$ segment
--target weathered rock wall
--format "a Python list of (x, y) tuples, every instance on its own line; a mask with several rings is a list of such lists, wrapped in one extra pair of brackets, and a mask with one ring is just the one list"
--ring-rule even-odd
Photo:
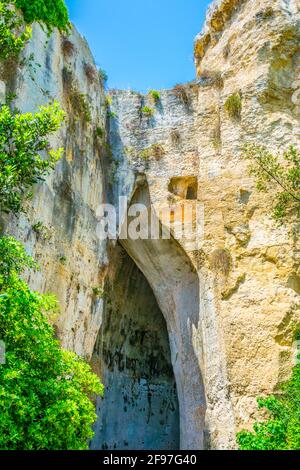
[[(293, 234), (294, 227), (279, 227), (271, 220), (272, 195), (258, 193), (252, 179), (248, 177), (247, 164), (242, 158), (242, 146), (246, 141), (264, 145), (276, 151), (281, 151), (289, 145), (294, 143), (299, 149), (299, 107), (295, 101), (296, 82), (299, 78), (299, 62), (300, 4), (294, 1), (260, 1), (236, 2), (217, 2), (211, 13), (203, 35), (195, 42), (196, 62), (200, 86), (196, 127), (198, 132), (199, 166), (199, 197), (205, 206), (205, 237), (203, 247), (206, 260), (202, 269), (209, 268), (210, 256), (216, 248), (225, 247), (230, 251), (234, 267), (226, 280), (215, 275), (214, 303), (218, 313), (218, 321), (225, 344), (226, 358), (231, 400), (234, 409), (236, 429), (249, 428), (256, 409), (256, 397), (276, 390), (280, 382), (289, 377), (293, 361), (293, 335), (299, 320), (299, 264), (299, 229)], [(242, 112), (240, 121), (231, 120), (224, 108), (225, 101), (233, 92), (242, 94)], [(211, 77), (221, 77), (221, 86), (210, 84)], [(198, 55), (198, 47), (203, 41), (207, 44), (203, 55)], [(204, 39), (208, 34), (211, 40)]]
[[(99, 204), (106, 201), (117, 204), (119, 195), (147, 205), (167, 204), (175, 208), (193, 204), (204, 209), (204, 232), (196, 246), (184, 240), (120, 240), (123, 247), (143, 274), (152, 290), (159, 308), (165, 319), (179, 403), (181, 448), (210, 447), (220, 449), (235, 448), (235, 433), (242, 428), (250, 428), (257, 413), (256, 396), (273, 393), (292, 370), (293, 334), (300, 321), (299, 306), (300, 280), (298, 232), (287, 226), (278, 227), (271, 217), (272, 195), (258, 193), (248, 171), (242, 148), (245, 141), (263, 144), (274, 150), (282, 149), (291, 143), (299, 146), (299, 108), (297, 89), (300, 70), (299, 38), (300, 30), (299, 1), (222, 0), (213, 3), (203, 32), (195, 41), (197, 81), (169, 91), (162, 91), (159, 103), (153, 103), (150, 97), (127, 91), (112, 91), (112, 109), (117, 115), (110, 118), (107, 129), (104, 91), (98, 79), (91, 82), (85, 71), (85, 63), (94, 63), (85, 41), (73, 30), (70, 40), (76, 49), (72, 55), (63, 52), (61, 36), (56, 32), (49, 38), (37, 25), (26, 53), (34, 52), (36, 62), (42, 65), (33, 75), (27, 68), (19, 69), (14, 79), (7, 83), (7, 90), (17, 90), (16, 105), (23, 111), (32, 110), (52, 97), (61, 101), (68, 114), (67, 123), (52, 143), (66, 148), (65, 156), (44, 184), (39, 186), (25, 216), (3, 220), (5, 228), (23, 241), (42, 267), (40, 272), (30, 275), (31, 286), (44, 292), (51, 291), (58, 295), (62, 311), (56, 326), (63, 345), (91, 359), (96, 339), (100, 340), (103, 311), (108, 312), (105, 288), (107, 279), (113, 278), (115, 243), (100, 242), (96, 234), (97, 222), (96, 211)], [(236, 93), (241, 95), (242, 109), (240, 119), (231, 118), (224, 107), (227, 98)], [(87, 97), (91, 113), (90, 123), (74, 98), (74, 87)], [(97, 135), (97, 127), (110, 134), (111, 156)], [(154, 117), (148, 118), (142, 110), (145, 105), (155, 108)], [(105, 375), (103, 357), (94, 367)], [(38, 221), (43, 223), (43, 230), (33, 230)], [(117, 433), (124, 414), (115, 423)], [(111, 429), (105, 431), (111, 440)]]
[(131, 258), (121, 247), (117, 245), (113, 257), (113, 267), (107, 279), (105, 290), (105, 306), (103, 320), (93, 358), (94, 369), (101, 368), (100, 373), (106, 385), (106, 392), (104, 400), (99, 400), (98, 407), (99, 420), (96, 427), (92, 448), (102, 449), (179, 449), (179, 417), (177, 391), (171, 362), (170, 349), (166, 324), (150, 286)]
[[(41, 266), (41, 271), (30, 274), (30, 282), (32, 287), (42, 292), (53, 292), (58, 296), (61, 312), (57, 325), (58, 334), (64, 346), (90, 358), (101, 322), (103, 302), (93, 293), (93, 288), (102, 286), (106, 255), (105, 247), (96, 236), (97, 219), (95, 210), (104, 200), (103, 149), (95, 136), (97, 126), (105, 131), (106, 123), (105, 94), (97, 73), (92, 83), (88, 78), (85, 71), (86, 63), (96, 70), (87, 42), (73, 29), (69, 38), (70, 44), (68, 50), (64, 44), (64, 38), (56, 31), (49, 38), (39, 25), (34, 25), (32, 38), (23, 55), (28, 58), (33, 54), (33, 58), (29, 64), (19, 68), (14, 72), (6, 73), (6, 91), (15, 93), (17, 97), (13, 105), (23, 112), (37, 111), (38, 106), (45, 104), (54, 99), (61, 103), (62, 108), (67, 111), (67, 118), (62, 128), (52, 140), (51, 145), (56, 148), (65, 147), (65, 154), (45, 183), (37, 186), (33, 200), (28, 204), (27, 213), (18, 218), (14, 217), (3, 220), (7, 232), (17, 236), (21, 240)], [(83, 103), (87, 103), (86, 113)]]
[[(250, 428), (257, 409), (256, 396), (272, 393), (289, 376), (293, 363), (293, 336), (299, 320), (299, 237), (292, 227), (278, 227), (271, 218), (272, 195), (257, 193), (253, 179), (248, 176), (248, 163), (243, 158), (243, 146), (247, 141), (265, 145), (275, 151), (282, 150), (291, 144), (299, 145), (299, 109), (294, 101), (295, 83), (299, 74), (299, 9), (296, 2), (241, 2), (224, 1), (213, 3), (203, 34), (196, 39), (195, 47), (198, 82), (185, 87), (185, 92), (176, 89), (162, 93), (159, 105), (154, 106), (150, 97), (142, 97), (132, 92), (113, 92), (113, 109), (118, 117), (111, 125), (111, 139), (116, 167), (116, 194), (126, 194), (131, 185), (134, 194), (134, 173), (139, 179), (145, 174), (149, 189), (150, 199), (153, 204), (169, 202), (172, 207), (186, 204), (187, 192), (172, 189), (174, 179), (180, 177), (177, 186), (183, 188), (196, 176), (198, 184), (197, 201), (204, 205), (205, 226), (201, 249), (197, 251), (191, 250), (183, 240), (180, 246), (196, 268), (199, 279), (199, 310), (197, 322), (191, 308), (186, 318), (194, 323), (192, 337), (187, 330), (184, 335), (186, 347), (192, 347), (199, 361), (198, 375), (203, 378), (206, 398), (206, 428), (214, 448), (230, 448), (233, 444), (235, 432), (243, 428)], [(164, 265), (177, 267), (165, 253), (171, 247), (160, 250), (156, 247), (122, 242), (149, 280), (168, 323), (173, 316), (165, 304), (166, 293), (160, 285)], [(227, 98), (236, 93), (241, 95), (242, 109), (240, 119), (231, 118), (224, 107)], [(184, 299), (184, 290), (169, 271), (164, 277), (164, 286), (172, 292), (172, 284)], [(227, 254), (229, 270), (214, 272), (215, 258)], [(197, 394), (192, 394), (180, 414), (187, 416), (187, 409), (197, 408)], [(181, 405), (189, 394), (180, 387), (181, 379), (173, 362)], [(144, 117), (142, 109), (145, 104), (157, 108), (153, 118)], [(164, 150), (158, 155), (148, 151), (154, 143)], [(174, 325), (169, 328), (170, 339), (176, 329)], [(177, 298), (173, 291), (168, 300)], [(190, 350), (190, 364), (192, 368), (192, 355)], [(185, 331), (182, 323), (178, 330)], [(179, 307), (177, 316), (182, 319)]]

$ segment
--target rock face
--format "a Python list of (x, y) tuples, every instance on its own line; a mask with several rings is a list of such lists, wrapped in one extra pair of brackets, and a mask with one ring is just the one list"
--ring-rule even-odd
[(110, 274), (106, 287), (106, 306), (103, 318), (102, 331), (98, 339), (93, 360), (95, 366), (102, 365), (101, 375), (106, 385), (106, 399), (100, 401), (98, 410), (99, 418), (92, 447), (96, 449), (162, 449), (179, 449), (179, 415), (176, 385), (172, 367), (167, 327), (152, 290), (146, 279), (122, 247), (116, 247), (114, 254), (113, 270)]
[(35, 196), (27, 209), (28, 214), (17, 219), (3, 220), (8, 232), (18, 237), (27, 247), (42, 267), (41, 271), (31, 275), (31, 286), (41, 292), (53, 292), (58, 295), (61, 308), (61, 315), (58, 321), (57, 329), (65, 347), (72, 349), (90, 358), (101, 323), (103, 302), (94, 295), (93, 288), (101, 285), (103, 272), (107, 253), (96, 235), (97, 220), (96, 209), (105, 199), (102, 155), (103, 151), (95, 135), (97, 127), (106, 130), (105, 94), (96, 73), (94, 81), (89, 80), (85, 71), (86, 63), (95, 68), (93, 59), (85, 41), (74, 29), (69, 39), (70, 44), (67, 49), (64, 38), (55, 31), (49, 39), (40, 26), (36, 25), (33, 30), (33, 37), (26, 50), (26, 57), (34, 56), (31, 67), (24, 66), (16, 71), (6, 83), (6, 90), (17, 94), (17, 98), (14, 105), (24, 112), (36, 111), (38, 106), (47, 103), (53, 99), (57, 100), (68, 113), (65, 125), (51, 143), (55, 148), (65, 147), (65, 156), (57, 165), (56, 169), (47, 179), (46, 183), (35, 187)]
[[(55, 32), (48, 41), (38, 25), (26, 54), (33, 52), (41, 65), (32, 81), (27, 70), (18, 70), (15, 81), (6, 83), (7, 89), (17, 89), (17, 107), (28, 111), (55, 96), (68, 112), (68, 120), (54, 144), (65, 145), (66, 155), (46, 182), (38, 187), (27, 216), (3, 221), (5, 228), (23, 241), (42, 266), (41, 272), (30, 275), (33, 288), (57, 293), (62, 308), (56, 328), (63, 345), (90, 359), (107, 386), (106, 398), (98, 404), (99, 416), (92, 448), (157, 448), (163, 442), (166, 449), (177, 448), (196, 449), (200, 448), (229, 449), (236, 447), (236, 433), (243, 428), (250, 428), (257, 415), (256, 397), (273, 392), (290, 374), (293, 364), (293, 338), (300, 321), (300, 250), (297, 232), (291, 227), (278, 227), (271, 218), (272, 194), (259, 194), (248, 171), (242, 148), (245, 142), (262, 143), (274, 151), (299, 142), (300, 36), (300, 4), (293, 0), (220, 0), (212, 3), (203, 32), (195, 40), (196, 81), (161, 93), (160, 101), (129, 91), (110, 91), (113, 113), (107, 122), (103, 87), (85, 65), (94, 63), (85, 42), (74, 30), (70, 39), (73, 49)], [(97, 207), (105, 201), (117, 205), (120, 196), (127, 196), (128, 202), (154, 208), (155, 221), (165, 224), (159, 209), (165, 206), (173, 209), (171, 229), (174, 236), (178, 213), (185, 208), (197, 209), (201, 230), (193, 239), (134, 239), (130, 236), (117, 241), (101, 241), (97, 236)], [(233, 94), (239, 97), (242, 111), (231, 117), (224, 104)], [(111, 153), (103, 143), (107, 134)], [(44, 230), (33, 230), (41, 220)], [(145, 106), (152, 108), (155, 114), (145, 113)], [(89, 101), (89, 114), (81, 99)], [(190, 222), (196, 224), (195, 215), (190, 215)]]

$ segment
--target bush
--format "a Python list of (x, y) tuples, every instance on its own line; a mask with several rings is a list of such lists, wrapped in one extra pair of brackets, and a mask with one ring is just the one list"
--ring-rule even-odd
[(154, 109), (147, 106), (143, 106), (141, 110), (142, 114), (148, 117), (153, 117), (154, 113), (155, 113)]
[(112, 111), (108, 111), (108, 112), (107, 116), (111, 119), (116, 119), (118, 117), (116, 113)]
[(75, 83), (73, 72), (68, 67), (64, 67), (62, 73), (63, 77), (63, 81), (66, 93), (66, 97), (72, 110), (73, 111), (68, 114), (72, 115), (74, 114), (77, 118), (81, 119), (83, 123), (90, 123), (92, 118), (91, 115), (91, 108), (88, 99), (87, 95), (81, 93), (76, 82)]
[(84, 67), (85, 74), (89, 82), (89, 83), (93, 83), (96, 81), (97, 77), (97, 71), (93, 65), (85, 62)]
[(147, 148), (142, 151), (140, 155), (142, 159), (147, 160), (151, 159), (149, 158), (154, 158), (157, 160), (158, 160), (164, 156), (166, 152), (162, 144), (158, 143), (156, 143)]
[(9, 6), (6, 1), (0, 1), (0, 60), (5, 60), (9, 58), (17, 58), (20, 53), (31, 36), (31, 28), (29, 27), (24, 28), (22, 19), (16, 12), (14, 5), (14, 1), (9, 2)]
[(241, 450), (300, 450), (300, 363), (294, 369), (290, 380), (282, 386), (281, 394), (276, 397), (272, 396), (268, 398), (258, 399), (259, 409), (265, 408), (269, 411), (270, 417), (265, 421), (259, 422), (254, 425), (254, 432), (250, 432), (244, 431), (238, 434), (238, 441)]
[(186, 105), (190, 104), (189, 103), (189, 97), (186, 89), (184, 85), (183, 85), (177, 84), (179, 85), (175, 85), (175, 86), (173, 89), (174, 94)]
[(26, 252), (21, 244), (16, 241), (13, 237), (0, 237), (0, 290), (11, 284), (15, 276), (21, 274), (24, 270), (28, 268), (33, 269), (37, 269), (37, 264), (33, 260)]
[[(53, 105), (39, 107), (39, 112), (33, 114), (31, 113), (21, 114), (11, 111), (7, 105), (0, 106), (0, 210), (7, 212), (11, 211), (16, 214), (20, 212), (23, 199), (31, 196), (31, 189), (34, 184), (40, 181), (54, 168), (55, 164), (62, 154), (62, 149), (55, 151), (49, 149), (49, 145), (48, 136), (58, 130), (65, 115), (56, 101)], [(43, 158), (40, 152), (46, 152), (49, 158)]]
[(36, 21), (42, 22), (47, 26), (50, 31), (56, 26), (60, 31), (67, 31), (70, 27), (69, 17), (67, 8), (64, 0), (16, 0), (16, 4), (17, 8), (21, 9), (23, 13), (25, 21), (30, 24)]
[(264, 147), (247, 144), (245, 147), (245, 157), (251, 161), (250, 174), (255, 176), (257, 180), (257, 189), (260, 191), (275, 190), (275, 203), (273, 211), (273, 218), (281, 223), (287, 218), (290, 222), (292, 218), (299, 220), (300, 214), (300, 153), (295, 147), (291, 146), (282, 155), (278, 154), (274, 154)]
[(40, 221), (32, 225), (32, 229), (35, 234), (36, 234), (37, 238), (45, 241), (50, 240), (52, 235), (50, 229), (46, 226)]
[(155, 90), (151, 90), (150, 89), (149, 94), (151, 97), (154, 103), (157, 104), (160, 100), (161, 96), (159, 92)]
[(227, 99), (224, 106), (229, 116), (233, 119), (239, 120), (241, 117), (242, 105), (242, 101), (240, 93), (236, 93), (231, 95), (227, 98)]
[(83, 450), (88, 448), (88, 441), (93, 435), (91, 427), (96, 418), (94, 406), (89, 397), (93, 394), (103, 395), (103, 387), (88, 365), (76, 355), (61, 349), (59, 343), (54, 337), (54, 330), (46, 317), (57, 310), (57, 301), (51, 296), (45, 296), (31, 291), (24, 281), (19, 278), (19, 274), (26, 268), (32, 268), (34, 263), (21, 245), (11, 237), (1, 237), (0, 243), (0, 337), (6, 347), (5, 364), (0, 366), (0, 450)]
[(93, 289), (92, 287), (93, 296), (97, 298), (101, 298), (105, 295), (104, 294), (103, 288), (98, 287), (94, 287)]

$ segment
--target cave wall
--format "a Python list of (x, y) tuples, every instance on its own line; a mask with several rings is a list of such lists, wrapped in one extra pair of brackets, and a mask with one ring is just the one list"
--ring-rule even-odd
[(167, 327), (152, 290), (147, 280), (123, 248), (117, 246), (114, 254), (113, 269), (106, 284), (104, 293), (105, 303), (103, 319), (92, 361), (95, 369), (99, 368), (106, 390), (105, 398), (98, 401), (98, 422), (92, 448), (97, 449), (162, 449), (170, 450), (179, 448), (179, 416), (177, 392), (172, 365)]
[[(299, 303), (300, 252), (298, 231), (291, 234), (291, 226), (278, 227), (271, 218), (272, 194), (258, 193), (243, 156), (242, 146), (246, 140), (265, 145), (275, 151), (292, 143), (299, 146), (299, 102), (296, 98), (300, 69), (299, 39), (300, 35), (299, 2), (294, 0), (219, 0), (212, 3), (204, 29), (195, 42), (197, 80), (178, 89), (162, 91), (159, 104), (153, 104), (151, 97), (130, 91), (111, 90), (112, 101), (111, 110), (117, 114), (107, 121), (104, 89), (99, 81), (90, 82), (85, 72), (85, 64), (94, 62), (85, 40), (73, 29), (70, 37), (76, 52), (68, 57), (63, 51), (61, 35), (56, 31), (48, 38), (39, 25), (34, 26), (33, 37), (25, 52), (27, 56), (34, 52), (36, 62), (41, 64), (34, 73), (25, 67), (19, 68), (12, 78), (1, 77), (0, 92), (16, 91), (16, 106), (23, 111), (33, 110), (53, 97), (61, 102), (68, 114), (67, 121), (52, 143), (66, 148), (65, 156), (45, 182), (37, 187), (27, 212), (17, 219), (2, 217), (2, 227), (20, 239), (41, 265), (42, 271), (28, 275), (31, 286), (39, 291), (57, 293), (61, 308), (57, 331), (63, 345), (90, 359), (103, 321), (105, 299), (101, 294), (112, 269), (116, 244), (101, 242), (97, 236), (97, 206), (104, 201), (116, 203), (120, 195), (144, 199), (144, 191), (137, 192), (141, 176), (147, 183), (147, 201), (154, 205), (165, 204), (183, 208), (188, 193), (175, 189), (195, 180), (193, 198), (204, 209), (204, 232), (196, 247), (184, 240), (174, 244), (124, 242), (124, 247), (148, 281), (167, 325), (172, 363), (179, 400), (181, 446), (187, 448), (211, 447), (218, 449), (236, 448), (235, 435), (238, 430), (251, 427), (258, 415), (256, 397), (273, 392), (290, 374), (293, 364), (293, 334), (300, 322)], [(79, 91), (86, 95), (91, 111), (91, 122), (76, 116), (64, 78), (66, 69), (71, 71)], [(232, 93), (241, 93), (242, 111), (239, 120), (231, 119), (223, 106)], [(212, 261), (219, 249), (230, 253), (230, 271), (216, 271)], [(103, 128), (110, 141), (112, 156), (108, 158), (101, 142), (95, 136), (98, 127)], [(155, 107), (155, 115), (150, 119), (140, 111), (144, 105)], [(185, 372), (197, 378), (190, 390), (184, 383)], [(37, 234), (32, 226), (41, 221), (46, 229)], [(153, 155), (149, 149), (156, 143), (164, 150)], [(104, 379), (110, 384), (113, 374)]]

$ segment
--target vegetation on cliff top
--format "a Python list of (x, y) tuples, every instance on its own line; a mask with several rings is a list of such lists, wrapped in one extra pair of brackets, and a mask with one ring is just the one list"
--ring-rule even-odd
[(155, 90), (151, 90), (150, 89), (149, 94), (153, 101), (155, 105), (158, 104), (161, 98), (161, 95), (159, 91)]
[(16, 5), (23, 13), (25, 22), (30, 24), (36, 21), (44, 23), (51, 31), (55, 26), (61, 31), (67, 31), (70, 27), (68, 11), (64, 0), (15, 0)]

